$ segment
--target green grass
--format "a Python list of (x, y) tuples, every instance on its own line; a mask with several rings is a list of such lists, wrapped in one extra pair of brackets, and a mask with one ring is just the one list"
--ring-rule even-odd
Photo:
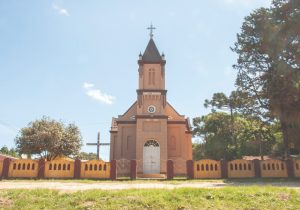
[(0, 190), (0, 209), (91, 209), (281, 209), (290, 209), (292, 210), (300, 208), (300, 191), (281, 187), (266, 187), (252, 186), (250, 187), (228, 187), (216, 189), (198, 189), (184, 188), (172, 190), (151, 189), (143, 190), (122, 190), (110, 191), (98, 190), (80, 191), (73, 193), (69, 193), (52, 190)]

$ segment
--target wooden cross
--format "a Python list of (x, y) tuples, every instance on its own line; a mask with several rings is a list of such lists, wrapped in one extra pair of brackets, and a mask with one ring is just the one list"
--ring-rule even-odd
[(100, 132), (98, 132), (97, 139), (97, 143), (88, 143), (85, 145), (92, 146), (97, 146), (97, 159), (100, 160), (100, 146), (106, 146), (111, 144), (109, 143), (100, 143)]
[(151, 22), (150, 28), (149, 26), (147, 29), (150, 30), (150, 38), (153, 38), (154, 34), (153, 36), (153, 30), (157, 29), (154, 27), (153, 26)]

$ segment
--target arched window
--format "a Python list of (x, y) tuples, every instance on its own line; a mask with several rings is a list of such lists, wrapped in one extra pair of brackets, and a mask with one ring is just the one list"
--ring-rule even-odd
[(218, 165), (216, 163), (215, 165), (215, 171), (219, 170), (218, 169)]
[(22, 170), (25, 170), (26, 166), (25, 163), (23, 163), (22, 168)]
[(130, 147), (131, 137), (132, 136), (127, 136), (127, 140), (126, 145), (127, 151), (128, 151)]
[(148, 78), (148, 85), (151, 85), (152, 83), (152, 69), (149, 69)]
[(210, 165), (206, 164), (206, 171), (209, 171), (209, 166)]
[(16, 163), (14, 163), (13, 166), (13, 170), (16, 170)]
[(149, 69), (148, 80), (148, 85), (155, 85), (155, 70), (153, 69)]
[(277, 162), (276, 167), (276, 169), (279, 170), (279, 164)]
[(159, 145), (157, 141), (153, 140), (148, 140), (144, 145), (144, 147), (152, 146), (157, 147), (159, 147)]
[(94, 164), (94, 169), (96, 172), (97, 168), (97, 164)]
[(199, 164), (197, 164), (197, 171), (201, 170), (200, 169)]
[(201, 164), (201, 171), (204, 171), (204, 164)]
[(63, 164), (63, 170), (66, 170), (66, 164)]
[(230, 170), (233, 170), (233, 165), (234, 164), (230, 163)]
[(239, 169), (238, 168), (237, 164), (235, 164), (235, 170)]
[(99, 169), (101, 172), (102, 168), (102, 165), (100, 163), (99, 165)]
[(175, 136), (171, 136), (170, 141), (170, 149), (175, 150), (176, 150), (176, 137)]
[(58, 165), (58, 170), (61, 170), (61, 164)]
[(67, 165), (67, 170), (70, 170), (70, 164)]
[(89, 170), (88, 169), (88, 164), (85, 164), (85, 171)]
[(27, 170), (30, 170), (30, 163), (28, 163), (27, 166)]
[(248, 170), (251, 170), (251, 164), (249, 162), (248, 166)]
[(213, 171), (213, 164), (211, 164), (210, 167), (210, 171)]
[(91, 163), (89, 166), (89, 170), (92, 171), (92, 167), (93, 167)]
[(276, 164), (272, 163), (272, 170), (275, 170), (275, 165)]
[(247, 170), (247, 166), (245, 162), (244, 165), (244, 170)]
[(155, 72), (153, 68), (152, 75), (152, 84), (155, 85)]
[(104, 166), (103, 170), (106, 171), (106, 164), (104, 164)]
[(57, 166), (55, 162), (53, 170), (56, 170)]
[(49, 170), (52, 170), (52, 164), (49, 164)]
[(21, 168), (21, 164), (19, 162), (18, 166), (18, 170), (22, 169)]
[(32, 170), (35, 170), (35, 164), (33, 162), (32, 166)]
[(271, 167), (269, 162), (267, 165), (267, 169), (270, 170), (271, 170)]

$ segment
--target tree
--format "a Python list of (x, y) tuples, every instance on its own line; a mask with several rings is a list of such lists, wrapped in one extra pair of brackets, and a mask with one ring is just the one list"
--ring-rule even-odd
[(299, 138), (300, 134), (300, 53), (300, 0), (274, 0), (270, 9), (262, 8), (256, 10), (246, 17), (241, 29), (241, 33), (237, 35), (237, 40), (232, 50), (238, 54), (238, 59), (234, 67), (238, 72), (238, 76), (236, 81), (237, 87), (248, 93), (249, 96), (255, 100), (256, 110), (262, 113), (268, 113), (270, 110), (270, 117), (279, 119), (284, 141), (286, 156), (288, 147), (291, 143), (300, 146)]
[(234, 117), (236, 131), (234, 135), (235, 142), (233, 141), (230, 122), (231, 122), (231, 116), (223, 112), (214, 112), (207, 115), (193, 119), (193, 126), (194, 124), (193, 135), (201, 138), (202, 142), (193, 145), (194, 153), (194, 158), (204, 158), (219, 159), (223, 158), (229, 160), (239, 158), (246, 155), (262, 155), (271, 154), (274, 144), (276, 143), (275, 132), (273, 125), (265, 125), (263, 128), (260, 126), (261, 122), (257, 119), (250, 119), (237, 114)]
[(0, 150), (0, 153), (6, 155), (12, 156), (15, 157), (19, 157), (19, 156), (14, 148), (10, 148), (10, 150), (7, 146), (3, 146)]
[(95, 160), (97, 159), (97, 155), (96, 153), (88, 152), (90, 153), (84, 152), (80, 152), (78, 156), (79, 159), (86, 160)]
[(194, 136), (198, 136), (202, 138), (203, 142), (201, 146), (199, 146), (203, 154), (200, 156), (204, 156), (207, 158), (216, 159), (220, 159), (222, 158), (227, 159), (231, 159), (236, 157), (234, 142), (233, 142), (231, 134), (230, 122), (231, 120), (229, 115), (225, 113), (218, 112), (214, 112), (205, 116), (199, 117), (193, 119), (193, 123), (194, 127), (193, 132)]
[(15, 141), (17, 150), (20, 154), (37, 155), (45, 159), (50, 160), (54, 159), (59, 156), (76, 156), (79, 152), (82, 145), (82, 140), (81, 135), (79, 129), (75, 124), (71, 124), (65, 125), (61, 122), (56, 121), (51, 119), (47, 117), (43, 117), (42, 119), (31, 122), (25, 127), (20, 130), (20, 134), (16, 137)]
[(253, 107), (254, 103), (254, 101), (248, 96), (247, 92), (236, 90), (237, 91), (232, 91), (230, 95), (226, 97), (226, 94), (221, 92), (217, 93), (214, 93), (212, 99), (210, 100), (206, 99), (204, 105), (206, 108), (211, 107), (211, 111), (214, 112), (218, 110), (221, 111), (229, 112), (230, 114), (230, 130), (232, 141), (234, 142), (236, 149), (237, 147), (237, 141), (235, 137), (235, 123), (234, 119), (235, 119), (234, 115), (238, 113), (250, 114), (248, 112), (250, 111), (249, 107)]

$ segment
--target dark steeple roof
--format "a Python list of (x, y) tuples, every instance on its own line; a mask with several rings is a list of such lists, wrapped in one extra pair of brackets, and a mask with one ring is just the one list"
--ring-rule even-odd
[(146, 63), (160, 63), (162, 60), (161, 56), (152, 38), (150, 38), (149, 42), (142, 57), (142, 60)]

